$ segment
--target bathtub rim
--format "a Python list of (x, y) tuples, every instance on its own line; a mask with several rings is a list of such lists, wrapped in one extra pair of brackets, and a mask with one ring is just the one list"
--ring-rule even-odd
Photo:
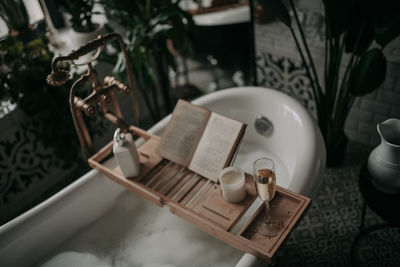
[(30, 209), (22, 213), (16, 217), (2, 225), (0, 225), (0, 237), (4, 233), (8, 231), (12, 231), (13, 228), (28, 220), (30, 218), (36, 215), (45, 209), (53, 205), (59, 201), (63, 198), (72, 193), (75, 189), (79, 188), (90, 181), (93, 177), (97, 175), (102, 175), (99, 171), (95, 169), (91, 169), (86, 173), (78, 178), (70, 184), (65, 187), (48, 198), (44, 200)]

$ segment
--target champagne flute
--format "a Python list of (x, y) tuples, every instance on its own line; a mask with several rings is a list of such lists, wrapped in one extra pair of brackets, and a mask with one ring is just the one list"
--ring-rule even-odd
[(280, 231), (282, 229), (283, 225), (282, 221), (276, 218), (271, 218), (270, 213), (270, 207), (269, 203), (274, 196), (276, 189), (276, 180), (275, 169), (273, 160), (266, 158), (260, 158), (255, 161), (253, 165), (254, 169), (254, 177), (255, 185), (258, 195), (265, 205), (266, 212), (266, 216), (265, 220), (260, 221), (257, 226), (257, 230), (263, 235), (270, 237), (276, 236)]

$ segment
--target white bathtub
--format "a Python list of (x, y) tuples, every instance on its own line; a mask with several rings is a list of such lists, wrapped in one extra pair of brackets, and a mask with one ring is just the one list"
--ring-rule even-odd
[[(241, 259), (239, 265), (243, 266), (254, 262), (254, 257), (243, 254), (169, 213), (168, 208), (160, 208), (129, 192), (119, 185), (111, 181), (96, 170), (92, 170), (64, 189), (44, 202), (11, 221), (0, 227), (0, 267), (41, 265), (47, 261), (47, 266), (184, 266), (233, 266)], [(264, 88), (245, 87), (223, 90), (202, 97), (192, 102), (225, 115), (247, 122), (248, 126), (234, 165), (242, 168), (251, 173), (251, 164), (256, 157), (266, 155), (276, 160), (277, 183), (296, 192), (313, 197), (319, 186), (321, 176), (325, 168), (325, 147), (320, 132), (314, 121), (308, 113), (296, 100), (276, 91)], [(254, 121), (258, 115), (263, 115), (271, 121), (274, 128), (271, 136), (260, 136), (255, 130)], [(149, 132), (159, 134), (165, 126), (169, 116), (151, 128)], [(106, 164), (115, 164), (112, 159)], [(60, 265), (61, 261), (70, 265)]]

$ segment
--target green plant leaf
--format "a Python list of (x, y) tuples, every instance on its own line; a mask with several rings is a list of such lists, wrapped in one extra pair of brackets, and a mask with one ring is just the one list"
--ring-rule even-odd
[(351, 1), (347, 0), (323, 0), (326, 15), (329, 20), (329, 24), (331, 29), (331, 37), (337, 37), (344, 32), (347, 28), (349, 23), (351, 12)]
[(386, 59), (382, 52), (379, 48), (374, 48), (370, 50), (361, 58), (359, 63), (352, 73), (351, 84), (351, 92), (353, 95), (360, 96), (365, 95), (371, 92), (377, 88), (385, 79), (386, 73)]
[(345, 47), (346, 53), (353, 53), (360, 56), (366, 51), (367, 51), (371, 44), (374, 38), (373, 33), (373, 25), (372, 20), (368, 20), (364, 18), (359, 18), (361, 19), (354, 18), (352, 24), (349, 28), (347, 32)]
[(174, 17), (179, 15), (179, 11), (175, 9), (171, 10), (165, 9), (164, 10), (160, 10), (160, 14), (159, 14), (150, 20), (149, 25), (151, 27), (155, 27), (155, 26), (160, 24), (161, 23), (165, 23), (170, 20)]
[(149, 39), (154, 40), (160, 39), (164, 36), (171, 36), (171, 34), (169, 33), (173, 32), (174, 28), (170, 25), (158, 25), (160, 26), (156, 27), (150, 31), (149, 30), (148, 35)]
[(126, 67), (125, 62), (124, 56), (122, 52), (121, 51), (118, 55), (116, 64), (115, 65), (113, 71), (113, 73), (120, 73), (124, 71)]
[(399, 36), (400, 32), (400, 17), (396, 12), (396, 15), (392, 16), (383, 16), (377, 19), (377, 20), (374, 25), (374, 36), (377, 43), (382, 46), (382, 49), (384, 47), (390, 42), (398, 36)]
[(280, 20), (287, 26), (290, 28), (291, 26), (291, 21), (287, 7), (279, 0), (259, 0), (260, 4), (262, 5), (264, 9), (269, 11), (273, 15)]
[(369, 49), (371, 44), (374, 39), (374, 32), (376, 29), (376, 25), (377, 21), (380, 21), (380, 18), (385, 17), (392, 13), (394, 16), (398, 16), (397, 5), (389, 5), (389, 2), (397, 2), (390, 0), (381, 0), (378, 2), (371, 0), (353, 0), (352, 10), (346, 37), (346, 47), (345, 51), (353, 53), (361, 57)]

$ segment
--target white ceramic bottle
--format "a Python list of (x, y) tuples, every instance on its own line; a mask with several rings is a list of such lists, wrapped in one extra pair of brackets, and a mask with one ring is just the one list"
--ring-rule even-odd
[(121, 128), (117, 128), (114, 134), (113, 152), (115, 157), (116, 161), (125, 177), (129, 178), (137, 176), (140, 172), (140, 163), (138, 154), (134, 140), (131, 133), (122, 133), (120, 129)]

